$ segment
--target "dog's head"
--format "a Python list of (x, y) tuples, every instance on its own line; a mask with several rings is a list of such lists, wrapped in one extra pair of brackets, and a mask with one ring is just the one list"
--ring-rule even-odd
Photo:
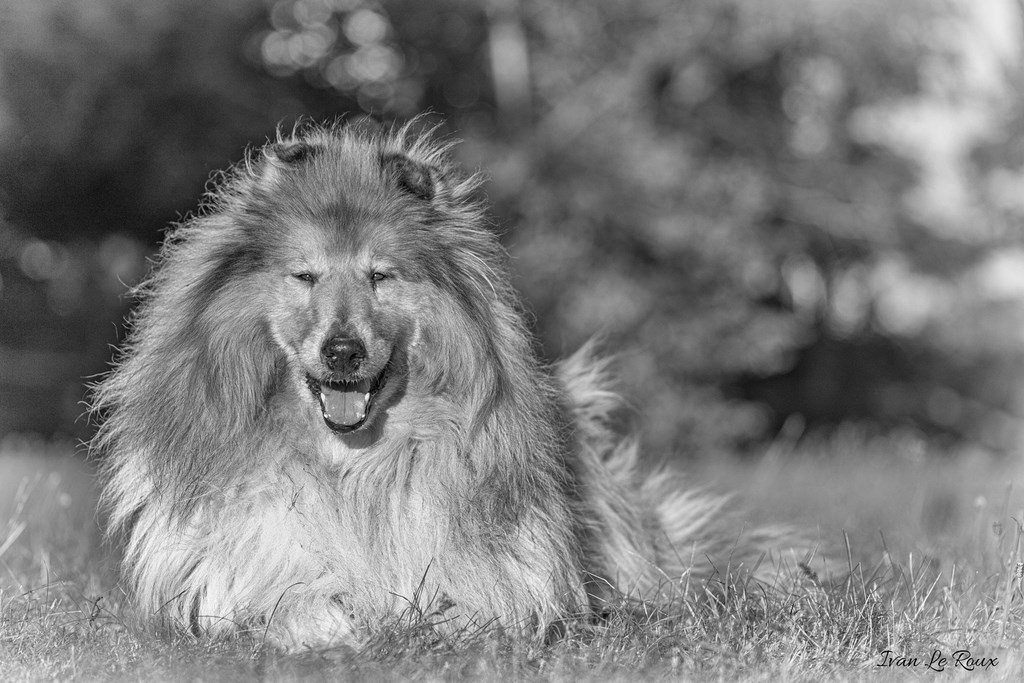
[(477, 201), (470, 197), (476, 181), (461, 178), (435, 144), (398, 145), (395, 137), (323, 130), (267, 146), (256, 160), (256, 179), (245, 198), (241, 220), (255, 266), (263, 275), (253, 298), (265, 297), (266, 326), (285, 363), (290, 387), (302, 386), (302, 395), (330, 429), (346, 435), (374, 424), (409, 388), (411, 381), (425, 392), (437, 392), (445, 377), (469, 370), (470, 363), (448, 347), (458, 344), (471, 349), (482, 334), (469, 331), (473, 319), (482, 319), (493, 291), (485, 292), (488, 270), (498, 251), (493, 235), (481, 228), (482, 216)]

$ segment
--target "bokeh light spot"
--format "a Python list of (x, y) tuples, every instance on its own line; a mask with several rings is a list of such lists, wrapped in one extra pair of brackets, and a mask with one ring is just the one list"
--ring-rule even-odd
[(371, 10), (361, 9), (350, 14), (345, 22), (343, 30), (346, 37), (354, 44), (360, 46), (365, 46), (380, 42), (386, 35), (388, 28), (388, 22), (383, 16)]
[(33, 280), (47, 280), (58, 277), (67, 266), (68, 258), (63, 249), (58, 245), (36, 239), (30, 241), (23, 247), (19, 256), (19, 265), (24, 274)]

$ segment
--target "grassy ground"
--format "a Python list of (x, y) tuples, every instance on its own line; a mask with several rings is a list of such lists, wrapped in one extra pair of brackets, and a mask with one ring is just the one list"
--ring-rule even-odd
[(800, 573), (778, 590), (751, 585), (716, 599), (680, 603), (670, 616), (624, 605), (601, 624), (576, 623), (563, 639), (544, 647), (521, 645), (490, 631), (442, 639), (414, 620), (385, 624), (367, 648), (286, 657), (261, 649), (248, 640), (214, 645), (141, 633), (132, 627), (108, 552), (99, 540), (92, 473), (67, 447), (8, 438), (0, 448), (0, 680), (271, 680), (348, 678), (440, 680), (462, 679), (563, 680), (709, 679), (726, 680), (899, 680), (943, 676), (953, 680), (1021, 680), (1024, 676), (1024, 601), (1021, 595), (1023, 492), (1009, 485), (1023, 474), (979, 454), (941, 458), (912, 436), (874, 440), (852, 431), (797, 449), (776, 447), (755, 465), (722, 458), (694, 470), (692, 477), (738, 493), (760, 519), (787, 520), (815, 530), (834, 556), (830, 574), (851, 576), (826, 588)]

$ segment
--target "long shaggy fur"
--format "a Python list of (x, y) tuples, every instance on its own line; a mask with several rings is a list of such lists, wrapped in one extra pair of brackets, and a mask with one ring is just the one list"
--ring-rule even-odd
[[(623, 594), (654, 600), (729, 567), (753, 567), (781, 534), (772, 529), (743, 530), (722, 499), (689, 490), (670, 472), (641, 473), (635, 439), (614, 429), (621, 405), (604, 362), (588, 346), (552, 370), (539, 364), (506, 270), (506, 256), (490, 230), (478, 192), (479, 178), (461, 175), (432, 135), (335, 126), (310, 128), (267, 145), (227, 174), (198, 215), (171, 231), (131, 321), (131, 332), (116, 366), (94, 391), (94, 410), (101, 423), (93, 444), (104, 463), (110, 526), (125, 535), (124, 573), (139, 610), (177, 628), (214, 636), (253, 629), (286, 650), (358, 642), (369, 626), (412, 607), (452, 627), (495, 620), (513, 632), (544, 635), (555, 622), (589, 613)], [(329, 388), (356, 386), (376, 386), (362, 424), (352, 428)], [(326, 349), (333, 338), (358, 349), (341, 360)]]

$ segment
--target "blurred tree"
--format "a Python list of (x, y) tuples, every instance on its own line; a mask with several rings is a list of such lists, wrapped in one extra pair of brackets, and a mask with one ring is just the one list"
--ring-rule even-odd
[[(1012, 125), (1019, 107), (1020, 16), (1014, 2), (819, 3), (807, 0), (685, 2), (603, 0), (586, 3), (522, 2), (518, 14), (529, 42), (534, 106), (531, 123), (507, 141), (484, 129), (477, 158), (495, 174), (492, 192), (517, 228), (510, 241), (549, 348), (563, 352), (599, 329), (640, 344), (626, 362), (630, 393), (638, 397), (645, 436), (662, 452), (701, 452), (763, 436), (794, 412), (816, 422), (862, 419), (883, 425), (905, 424), (953, 433), (1004, 451), (1021, 445), (1024, 401), (1020, 342), (1024, 328), (1020, 293), (995, 297), (979, 281), (1022, 282), (1005, 266), (995, 270), (1007, 244), (1020, 244), (1021, 202), (991, 196), (1021, 172), (1020, 131)], [(997, 162), (978, 151), (1010, 143), (1018, 157)]]
[[(1020, 83), (1021, 21), (1015, 0), (834, 1), (804, 0), (248, 0), (78, 0), (0, 0), (0, 203), (11, 221), (0, 227), (1, 400), (13, 384), (36, 387), (36, 407), (52, 396), (48, 382), (67, 375), (66, 356), (25, 358), (31, 344), (75, 355), (109, 340), (118, 305), (110, 293), (139, 276), (140, 241), (151, 243), (166, 222), (191, 206), (210, 172), (302, 113), (320, 119), (348, 111), (402, 118), (426, 108), (440, 113), (467, 142), (458, 149), (468, 165), (485, 167), (523, 288), (550, 356), (562, 355), (599, 330), (624, 350), (625, 379), (651, 449), (664, 454), (710, 452), (767, 436), (793, 413), (815, 425), (857, 418), (881, 425), (909, 424), (1007, 450), (1024, 443), (1024, 249), (1020, 244), (1024, 158)], [(15, 373), (13, 366), (48, 370)]]
[(338, 94), (271, 77), (245, 60), (243, 42), (266, 15), (261, 4), (236, 0), (182, 0), (170, 3), (155, 0), (87, 0), (71, 3), (49, 0), (4, 0), (4, 19), (0, 21), (2, 108), (0, 123), (0, 185), (9, 219), (30, 226), (41, 237), (65, 239), (73, 235), (100, 235), (120, 229), (154, 240), (164, 226), (194, 204), (212, 170), (223, 168), (226, 159), (238, 159), (245, 144), (266, 140), (278, 123), (303, 115), (322, 117), (353, 108), (354, 102)]

